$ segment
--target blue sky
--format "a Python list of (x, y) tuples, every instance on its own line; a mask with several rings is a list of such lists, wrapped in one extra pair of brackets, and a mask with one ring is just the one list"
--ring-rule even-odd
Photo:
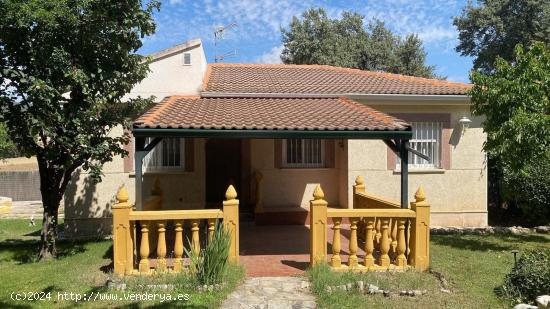
[(338, 17), (343, 10), (357, 11), (369, 19), (375, 17), (384, 21), (389, 28), (399, 34), (416, 33), (423, 39), (425, 49), (428, 55), (427, 63), (436, 66), (436, 72), (454, 81), (468, 81), (468, 73), (472, 66), (472, 58), (460, 56), (454, 49), (457, 44), (457, 31), (452, 24), (452, 17), (459, 15), (461, 10), (466, 4), (466, 0), (428, 0), (342, 1), (301, 0), (297, 1), (279, 0), (228, 0), (224, 1), (204, 0), (199, 1), (183, 0), (162, 0), (161, 12), (154, 14), (158, 25), (156, 34), (144, 40), (144, 45), (139, 52), (146, 54), (166, 48), (193, 38), (202, 38), (208, 61), (213, 63), (214, 55), (213, 33), (215, 26), (229, 24), (235, 22), (239, 26), (228, 32), (218, 48), (218, 54), (236, 50), (239, 55), (224, 62), (259, 63), (280, 63), (279, 56), (282, 46), (279, 27), (288, 25), (292, 17), (311, 7), (324, 7), (331, 17)]

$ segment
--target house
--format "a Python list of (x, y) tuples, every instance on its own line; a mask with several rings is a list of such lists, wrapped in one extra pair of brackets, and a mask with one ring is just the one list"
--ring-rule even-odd
[[(114, 201), (115, 188), (125, 185), (131, 197), (136, 196), (136, 208), (141, 209), (156, 181), (163, 193), (162, 209), (198, 209), (219, 207), (229, 183), (235, 187), (240, 200), (239, 210), (243, 218), (253, 218), (259, 224), (306, 224), (313, 190), (320, 184), (329, 205), (340, 209), (353, 206), (352, 186), (357, 176), (364, 176), (366, 191), (393, 200), (405, 208), (415, 189), (422, 185), (430, 197), (432, 226), (487, 226), (487, 174), (482, 146), (485, 139), (480, 118), (471, 116), (467, 84), (318, 65), (206, 64), (202, 44), (197, 39), (151, 55), (151, 74), (129, 94), (154, 94), (160, 101), (135, 121), (133, 132), (136, 138), (134, 143), (127, 146), (131, 156), (106, 164), (104, 181), (96, 185), (89, 183), (85, 173), (75, 175), (75, 180), (65, 196), (66, 232), (72, 235), (94, 235), (111, 232), (110, 206)], [(395, 151), (407, 153), (408, 165), (402, 165)]]

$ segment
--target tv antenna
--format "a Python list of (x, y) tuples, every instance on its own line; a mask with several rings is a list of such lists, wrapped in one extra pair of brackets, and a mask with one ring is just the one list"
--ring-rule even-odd
[(227, 31), (237, 27), (237, 24), (233, 22), (225, 26), (217, 26), (215, 27), (214, 36), (214, 45), (215, 53), (214, 60), (216, 63), (220, 61), (222, 61), (227, 58), (235, 57), (237, 56), (237, 52), (236, 50), (222, 54), (218, 54), (217, 52), (217, 48), (219, 41), (223, 40), (224, 36)]

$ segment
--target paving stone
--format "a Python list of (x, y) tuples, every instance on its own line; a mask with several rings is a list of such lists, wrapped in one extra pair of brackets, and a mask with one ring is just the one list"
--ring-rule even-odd
[(222, 308), (236, 309), (245, 308), (278, 309), (316, 308), (315, 298), (309, 290), (309, 282), (300, 277), (259, 277), (248, 279), (229, 295), (222, 305)]

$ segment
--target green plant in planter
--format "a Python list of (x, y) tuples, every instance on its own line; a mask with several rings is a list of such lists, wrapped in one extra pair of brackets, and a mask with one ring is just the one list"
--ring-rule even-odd
[(212, 284), (221, 283), (228, 267), (229, 261), (229, 254), (231, 235), (229, 231), (222, 225), (216, 222), (214, 233), (212, 238), (208, 243), (205, 248), (200, 250), (200, 252), (196, 252), (191, 248), (193, 247), (190, 240), (188, 239), (190, 249), (186, 249), (186, 253), (190, 258), (190, 272), (192, 273), (199, 284), (211, 285)]
[(517, 264), (506, 277), (502, 290), (506, 296), (516, 301), (527, 302), (533, 302), (537, 296), (550, 294), (550, 248), (537, 248), (537, 249), (525, 251), (522, 255)]

